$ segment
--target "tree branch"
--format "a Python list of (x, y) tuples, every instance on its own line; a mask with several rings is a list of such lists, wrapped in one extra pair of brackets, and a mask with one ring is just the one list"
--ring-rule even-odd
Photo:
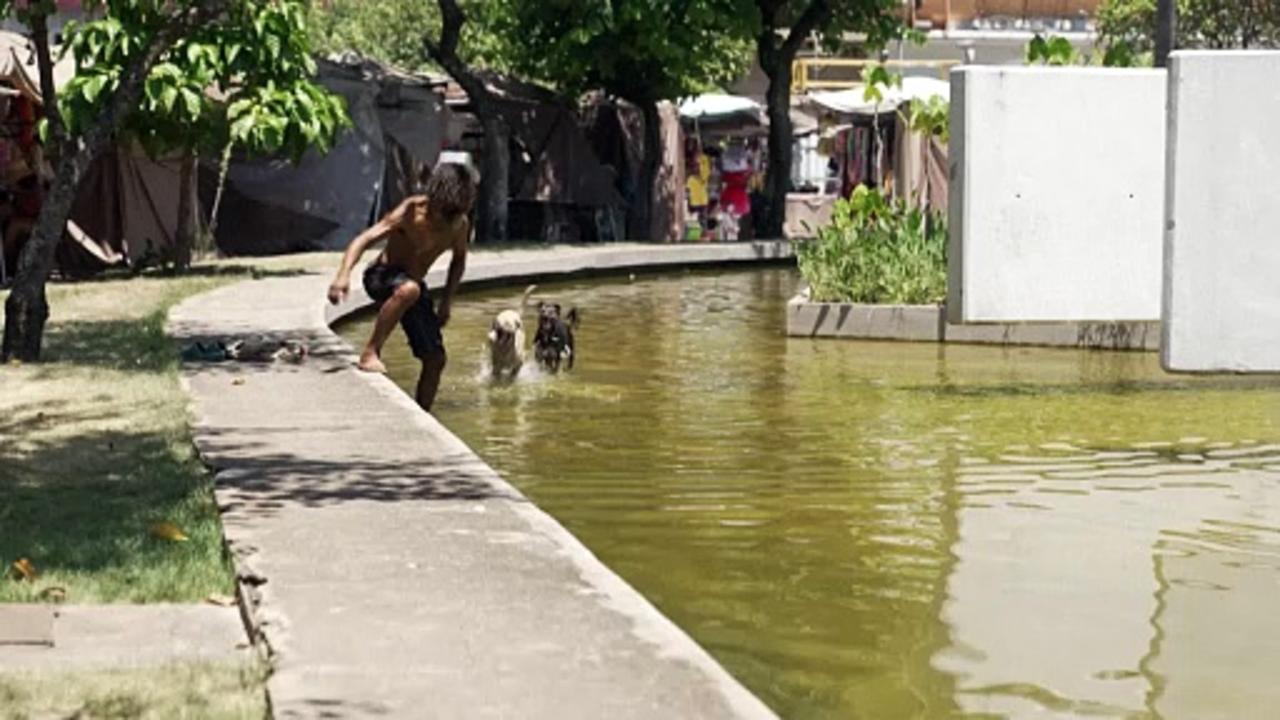
[(434, 42), (430, 36), (424, 35), (422, 42), (426, 54), (443, 68), (465, 91), (473, 105), (488, 105), (492, 100), (492, 95), (484, 81), (462, 62), (457, 53), (462, 27), (466, 20), (465, 15), (455, 0), (438, 0), (442, 18), (442, 26), (439, 42)]
[(179, 40), (226, 11), (229, 0), (198, 0), (193, 7), (180, 11), (164, 24), (148, 46), (143, 56), (126, 69), (107, 109), (84, 134), (83, 144), (90, 147), (107, 140), (138, 104), (146, 78), (160, 58)]
[(796, 55), (800, 46), (809, 35), (820, 27), (826, 24), (831, 17), (832, 11), (829, 0), (812, 0), (800, 17), (791, 27), (787, 36), (782, 44), (780, 56), (789, 63)]
[(756, 4), (761, 16), (761, 26), (757, 41), (757, 58), (761, 68), (768, 76), (772, 77), (776, 71), (778, 59), (777, 46), (777, 17), (779, 8), (777, 0), (757, 0)]
[(48, 122), (50, 142), (55, 153), (59, 153), (66, 140), (66, 131), (57, 102), (57, 93), (53, 70), (53, 61), (49, 43), (48, 14), (44, 12), (38, 12), (31, 17), (30, 27), (37, 57), (37, 65), (40, 78), (42, 102), (44, 114)]

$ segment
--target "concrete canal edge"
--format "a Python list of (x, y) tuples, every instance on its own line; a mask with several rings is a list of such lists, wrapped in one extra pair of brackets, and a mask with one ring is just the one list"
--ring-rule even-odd
[[(267, 691), (275, 717), (354, 716), (401, 717), (462, 717), (769, 718), (775, 715), (695, 642), (548, 515), (540, 510), (385, 377), (354, 371), (354, 351), (332, 332), (329, 325), (369, 304), (361, 291), (337, 308), (322, 303), (328, 276), (309, 275), (248, 281), (188, 299), (171, 312), (167, 331), (178, 341), (261, 336), (307, 340), (313, 353), (303, 365), (188, 364), (181, 377), (192, 402), (193, 434), (201, 456), (216, 472), (215, 494), (238, 577), (243, 616), (273, 665)], [(515, 283), (583, 274), (789, 261), (792, 248), (782, 241), (715, 245), (620, 245), (472, 253), (465, 284)], [(443, 283), (442, 267), (427, 278), (432, 287)]]
[(1123, 351), (1158, 351), (1161, 335), (1160, 322), (1049, 322), (974, 324), (959, 325), (946, 322), (946, 305), (882, 305), (811, 302), (803, 292), (788, 301), (786, 327), (788, 336), (801, 337), (999, 345), (1101, 349)]

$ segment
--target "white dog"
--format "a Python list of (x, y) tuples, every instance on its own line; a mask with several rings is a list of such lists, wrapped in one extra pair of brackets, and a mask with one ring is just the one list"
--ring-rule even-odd
[(523, 328), (523, 312), (536, 285), (531, 285), (524, 292), (519, 309), (507, 309), (500, 312), (494, 319), (487, 337), (489, 347), (491, 372), (495, 379), (516, 377), (524, 363), (525, 355), (525, 334)]

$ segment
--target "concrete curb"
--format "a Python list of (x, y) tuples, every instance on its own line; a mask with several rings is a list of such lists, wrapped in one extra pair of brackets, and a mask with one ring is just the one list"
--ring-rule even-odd
[(1057, 322), (970, 324), (960, 325), (947, 322), (946, 305), (881, 305), (811, 302), (802, 294), (790, 299), (787, 308), (787, 336), (898, 341), (1101, 349), (1123, 351), (1156, 351), (1160, 348), (1160, 322)]
[[(481, 255), (499, 261), (485, 264), (470, 263), (462, 282), (463, 288), (609, 274), (633, 270), (650, 272), (674, 268), (729, 266), (741, 264), (789, 263), (794, 261), (794, 246), (788, 241), (757, 241), (736, 243), (652, 245), (621, 244), (571, 247), (572, 255), (556, 254), (556, 250), (502, 251)], [(371, 302), (359, 282), (353, 282), (350, 296), (339, 306), (325, 305), (319, 308), (326, 327), (369, 306)], [(439, 263), (425, 278), (430, 288), (441, 288), (446, 280), (447, 265)]]
[[(387, 378), (352, 371), (355, 355), (328, 324), (369, 304), (358, 290), (338, 308), (321, 303), (328, 277), (310, 276), (249, 281), (191, 298), (170, 312), (169, 334), (186, 339), (258, 334), (302, 337), (312, 344), (312, 359), (300, 366), (185, 366), (182, 380), (193, 401), (193, 433), (201, 456), (217, 471), (216, 494), (253, 638), (270, 649), (275, 669), (267, 688), (276, 717), (311, 717), (320, 709), (381, 717), (774, 717), (773, 713), (683, 632), (556, 522), (518, 492)], [(792, 248), (783, 241), (721, 245), (605, 246), (473, 253), (464, 284), (470, 286), (582, 274), (789, 260)], [(353, 596), (352, 577), (377, 577)], [(427, 277), (433, 287), (443, 283), (443, 267)], [(359, 453), (376, 450), (376, 461)]]

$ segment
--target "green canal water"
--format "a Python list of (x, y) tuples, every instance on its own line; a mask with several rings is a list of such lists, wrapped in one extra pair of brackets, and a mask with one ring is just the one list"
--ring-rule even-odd
[[(581, 308), (576, 370), (554, 378), (531, 372), (510, 386), (494, 386), (483, 376), (483, 337), (494, 314), (518, 301), (521, 288), (463, 294), (445, 335), (452, 355), (436, 410), (444, 423), (711, 652), (725, 667), (785, 718), (1083, 717), (1270, 718), (1280, 706), (1280, 383), (1273, 379), (1175, 377), (1162, 373), (1153, 354), (808, 340), (784, 338), (784, 303), (800, 283), (793, 269), (681, 274), (543, 284), (537, 295)], [(393, 378), (411, 388), (417, 369), (398, 331), (386, 352)], [(367, 320), (341, 330), (355, 344), (363, 342)]]

